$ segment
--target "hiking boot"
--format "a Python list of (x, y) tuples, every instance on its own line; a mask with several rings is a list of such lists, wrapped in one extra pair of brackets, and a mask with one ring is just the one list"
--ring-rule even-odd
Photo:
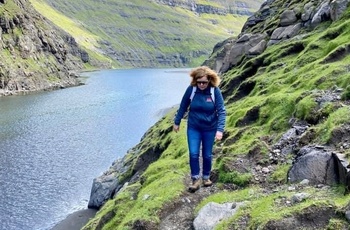
[(204, 179), (203, 181), (203, 185), (206, 187), (212, 186), (213, 183), (212, 182), (210, 179)]
[(196, 180), (192, 180), (192, 184), (190, 185), (188, 189), (189, 189), (190, 192), (194, 192), (198, 190), (200, 187), (202, 181), (200, 180), (202, 179), (198, 179)]

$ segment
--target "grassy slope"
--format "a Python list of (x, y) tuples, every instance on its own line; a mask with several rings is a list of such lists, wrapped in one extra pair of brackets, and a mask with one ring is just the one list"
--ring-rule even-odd
[[(34, 5), (38, 11), (75, 37), (79, 44), (93, 51), (100, 50), (107, 50), (111, 46), (116, 52), (117, 60), (113, 63), (118, 67), (131, 65), (126, 61), (121, 59), (139, 59), (143, 60), (137, 65), (150, 66), (154, 61), (155, 57), (171, 56), (180, 53), (187, 58), (191, 58), (192, 53), (200, 50), (205, 52), (199, 57), (192, 60), (192, 65), (199, 65), (208, 55), (217, 41), (223, 40), (234, 34), (238, 34), (247, 17), (243, 16), (236, 16), (228, 15), (224, 16), (203, 14), (199, 16), (189, 11), (179, 8), (174, 8), (164, 5), (160, 5), (150, 1), (143, 1), (139, 0), (127, 1), (108, 0), (103, 2), (90, 0), (86, 1), (78, 0), (72, 1), (30, 0)], [(66, 15), (59, 14), (44, 2), (47, 2)], [(106, 43), (110, 43), (110, 45), (106, 46)], [(212, 22), (214, 18), (215, 23)]]
[[(268, 152), (262, 143), (261, 137), (270, 137), (274, 142), (289, 128), (288, 121), (291, 117), (308, 120), (315, 116), (323, 115), (318, 124), (312, 127), (309, 132), (315, 133), (312, 143), (321, 144), (327, 144), (333, 130), (341, 126), (349, 124), (350, 112), (349, 106), (336, 105), (330, 103), (320, 108), (314, 102), (315, 96), (325, 91), (339, 87), (345, 89), (343, 94), (344, 104), (350, 100), (350, 58), (347, 54), (336, 60), (326, 61), (337, 52), (350, 45), (348, 38), (350, 34), (350, 11), (347, 11), (342, 19), (336, 22), (323, 24), (303, 37), (269, 47), (263, 54), (251, 60), (247, 60), (240, 66), (225, 74), (223, 82), (223, 92), (229, 94), (226, 100), (228, 114), (227, 125), (227, 130), (222, 152), (218, 155), (214, 166), (219, 172), (221, 182), (234, 183), (244, 185), (241, 189), (235, 192), (224, 192), (211, 196), (201, 203), (198, 209), (211, 201), (220, 202), (249, 201), (248, 205), (241, 209), (235, 217), (221, 224), (218, 229), (239, 228), (236, 224), (240, 218), (249, 214), (250, 218), (246, 228), (253, 229), (260, 228), (270, 220), (277, 220), (310, 207), (327, 206), (341, 211), (350, 201), (350, 195), (344, 196), (344, 188), (334, 188), (322, 191), (309, 188), (304, 191), (311, 195), (306, 201), (290, 206), (282, 205), (281, 198), (290, 198), (295, 192), (287, 190), (286, 177), (290, 162), (275, 165), (276, 171), (267, 178), (271, 184), (280, 185), (279, 192), (268, 194), (264, 193), (264, 188), (252, 184), (253, 178), (234, 171), (228, 171), (226, 166), (235, 161), (239, 157), (245, 157), (253, 148), (260, 147), (261, 164), (268, 163)], [(188, 172), (186, 141), (185, 136), (185, 120), (182, 124), (180, 135), (170, 132), (164, 136), (158, 135), (166, 130), (171, 130), (173, 113), (153, 126), (139, 146), (156, 146), (168, 143), (159, 161), (152, 164), (142, 176), (144, 183), (131, 185), (118, 195), (116, 199), (109, 201), (92, 221), (84, 229), (93, 229), (106, 213), (115, 212), (116, 216), (109, 221), (103, 229), (128, 229), (135, 220), (143, 219), (156, 223), (160, 221), (158, 215), (160, 210), (166, 203), (176, 199), (186, 189), (182, 183)], [(231, 99), (237, 91), (238, 87), (228, 92), (230, 83), (248, 71), (253, 66), (257, 66), (257, 73), (245, 80), (257, 82), (255, 88), (249, 95), (237, 101)], [(253, 107), (261, 108), (256, 122), (243, 127), (237, 125), (242, 117)], [(333, 218), (329, 224), (329, 229), (335, 229), (340, 226), (348, 226), (343, 218)], [(350, 151), (346, 150), (345, 154), (349, 157)], [(144, 200), (146, 193), (150, 198)]]
[[(48, 5), (45, 1), (39, 0), (29, 0), (33, 7), (44, 16), (56, 24), (56, 25), (64, 30), (72, 36), (73, 36), (77, 43), (89, 53), (90, 57), (97, 60), (101, 62), (112, 62), (108, 58), (101, 53), (98, 43), (99, 37), (88, 31), (81, 26), (80, 22), (75, 21), (63, 15)], [(88, 68), (90, 66), (85, 66)]]

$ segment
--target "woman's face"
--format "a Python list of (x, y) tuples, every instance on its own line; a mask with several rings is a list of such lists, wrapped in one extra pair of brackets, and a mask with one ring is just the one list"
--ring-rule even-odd
[(208, 80), (207, 76), (202, 76), (204, 77), (199, 78), (196, 80), (197, 86), (200, 90), (203, 90), (207, 88), (209, 84), (209, 80)]

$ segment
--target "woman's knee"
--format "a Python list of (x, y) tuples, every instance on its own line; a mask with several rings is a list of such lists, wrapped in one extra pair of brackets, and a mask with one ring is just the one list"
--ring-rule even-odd
[(194, 152), (196, 153), (191, 153), (190, 151), (190, 158), (193, 159), (198, 159), (199, 157), (199, 153)]

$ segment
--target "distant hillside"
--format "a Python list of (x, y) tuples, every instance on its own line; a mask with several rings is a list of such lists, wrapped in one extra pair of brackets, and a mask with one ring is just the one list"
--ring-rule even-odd
[[(39, 12), (72, 35), (78, 42), (93, 52), (108, 56), (111, 60), (114, 67), (178, 67), (198, 65), (204, 61), (212, 51), (212, 47), (218, 42), (226, 39), (231, 36), (238, 35), (247, 17), (258, 9), (263, 0), (251, 1), (180, 1), (143, 1), (135, 0), (131, 1), (113, 0), (100, 1), (86, 0), (64, 0), (60, 1), (48, 0), (30, 0)], [(68, 18), (71, 22), (61, 23)], [(84, 40), (90, 41), (89, 48)], [(78, 31), (72, 28), (80, 28)], [(86, 31), (81, 34), (81, 30)], [(51, 9), (46, 3), (52, 7)]]

